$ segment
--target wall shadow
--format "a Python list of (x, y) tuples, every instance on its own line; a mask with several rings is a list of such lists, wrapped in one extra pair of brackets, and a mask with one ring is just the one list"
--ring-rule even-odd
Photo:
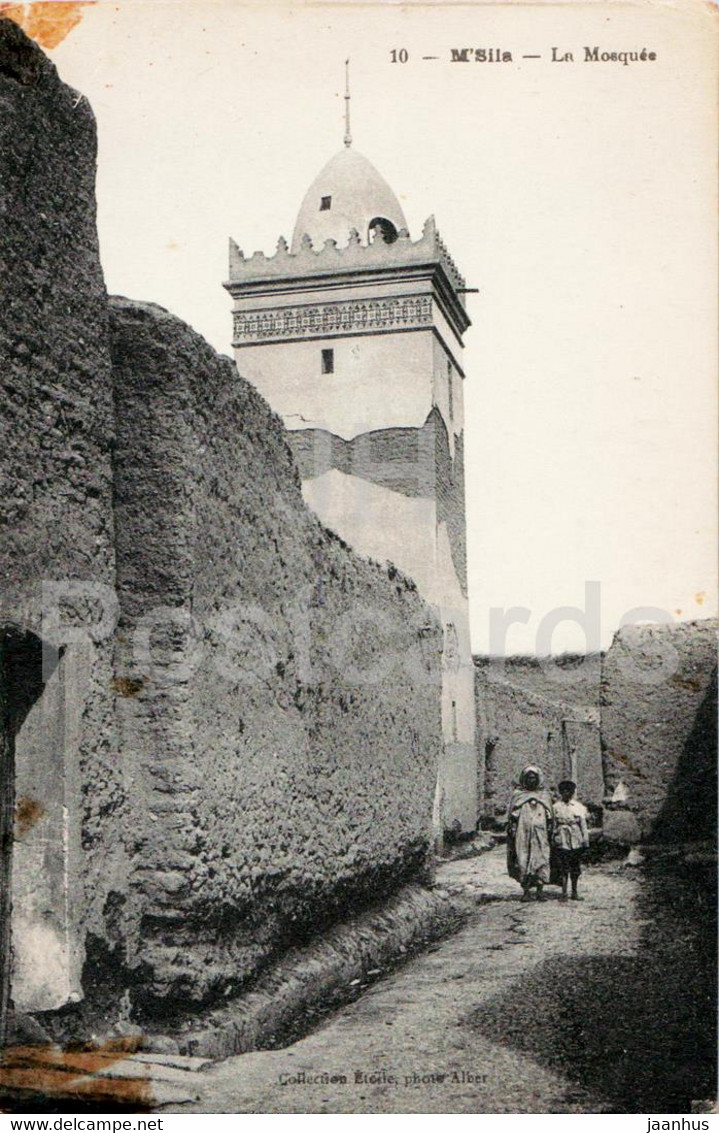
[(671, 856), (654, 862), (643, 871), (642, 888), (634, 913), (644, 926), (635, 955), (557, 956), (543, 962), (504, 992), (467, 1017), (467, 1024), (496, 1044), (512, 1048), (577, 1085), (605, 1097), (609, 1113), (690, 1113), (693, 1103), (716, 1097), (716, 885), (713, 865), (678, 861)]
[(661, 842), (716, 839), (717, 821), (717, 671), (715, 667), (709, 686), (697, 712), (693, 726), (686, 740), (663, 806), (652, 828), (650, 840)]

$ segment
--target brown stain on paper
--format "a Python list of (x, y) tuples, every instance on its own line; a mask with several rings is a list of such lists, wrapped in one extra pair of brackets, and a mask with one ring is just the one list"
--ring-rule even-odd
[(15, 813), (15, 836), (21, 838), (32, 829), (44, 814), (45, 810), (42, 804), (30, 796), (20, 796), (16, 802)]
[(675, 674), (670, 678), (672, 684), (676, 687), (695, 692), (702, 692), (703, 686), (701, 682), (695, 679), (689, 678), (683, 678)]
[(141, 679), (136, 679), (125, 677), (114, 677), (111, 682), (112, 687), (117, 694), (123, 697), (131, 698), (136, 696), (142, 691), (144, 683)]
[(8, 18), (16, 23), (36, 42), (44, 48), (52, 49), (58, 46), (81, 20), (84, 8), (90, 4), (94, 5), (98, 0), (73, 0), (69, 2), (62, 0), (35, 0), (31, 3), (18, 3), (0, 2), (0, 17)]
[[(53, 1046), (10, 1046), (3, 1051), (0, 1063), (0, 1091), (5, 1092), (5, 1101), (14, 1096), (20, 1099), (29, 1095), (41, 1095), (46, 1098), (65, 1099), (82, 1099), (86, 1102), (117, 1104), (150, 1113), (153, 1103), (151, 1084), (138, 1064), (138, 1078), (91, 1077), (101, 1071), (106, 1072), (136, 1050), (140, 1042), (126, 1039), (109, 1041), (98, 1048), (69, 1050), (65, 1051)], [(4, 1106), (0, 1112), (13, 1112)]]

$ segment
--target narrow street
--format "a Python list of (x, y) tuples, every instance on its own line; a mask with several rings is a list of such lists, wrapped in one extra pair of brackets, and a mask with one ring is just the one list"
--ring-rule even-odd
[(470, 896), (477, 906), (465, 928), (373, 984), (359, 999), (336, 1012), (308, 1036), (285, 1049), (244, 1054), (217, 1064), (194, 1076), (201, 1097), (176, 1112), (292, 1113), (682, 1112), (712, 1096), (714, 927), (705, 894), (692, 884), (704, 868), (693, 865), (689, 854), (641, 869), (621, 863), (606, 863), (585, 869), (579, 902), (560, 902), (557, 888), (548, 888), (545, 903), (520, 904), (518, 886), (506, 876), (503, 848), (472, 859), (445, 863), (438, 872), (438, 885)]

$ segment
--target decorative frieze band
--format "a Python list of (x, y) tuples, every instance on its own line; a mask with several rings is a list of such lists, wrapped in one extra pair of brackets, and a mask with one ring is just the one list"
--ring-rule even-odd
[(383, 300), (351, 301), (320, 305), (290, 307), (277, 310), (234, 312), (234, 345), (238, 346), (250, 342), (345, 334), (385, 329), (410, 329), (429, 325), (432, 320), (432, 300), (430, 296), (388, 298)]

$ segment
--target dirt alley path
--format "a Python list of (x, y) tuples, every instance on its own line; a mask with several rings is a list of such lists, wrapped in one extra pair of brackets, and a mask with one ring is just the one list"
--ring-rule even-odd
[(518, 886), (506, 876), (502, 847), (477, 857), (443, 864), (438, 871), (438, 885), (476, 900), (476, 908), (465, 928), (372, 985), (360, 998), (331, 1015), (312, 1034), (284, 1049), (249, 1053), (220, 1062), (202, 1074), (202, 1097), (198, 1103), (179, 1107), (175, 1112), (318, 1113), (686, 1112), (692, 1099), (710, 1098), (710, 1076), (702, 1050), (707, 1043), (707, 989), (701, 975), (706, 940), (672, 899), (678, 890), (672, 879), (655, 883), (640, 870), (617, 863), (588, 867), (582, 879), (583, 901), (562, 903), (557, 888), (549, 887), (545, 903), (520, 904)]

